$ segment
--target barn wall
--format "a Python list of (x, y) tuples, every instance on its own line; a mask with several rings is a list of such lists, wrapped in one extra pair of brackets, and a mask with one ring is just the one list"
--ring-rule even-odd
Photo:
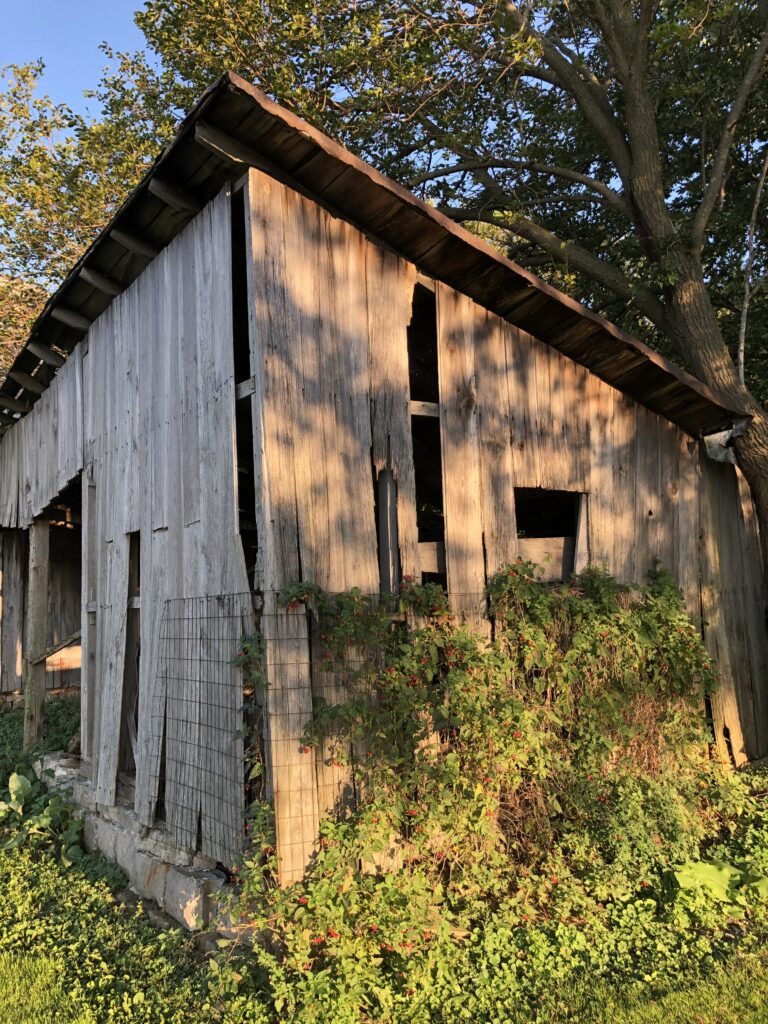
[(24, 531), (16, 529), (2, 529), (0, 533), (1, 580), (0, 597), (0, 693), (9, 693), (20, 690), (22, 686), (24, 627), (25, 593), (25, 583), (27, 572), (27, 539)]
[[(721, 688), (713, 703), (718, 742), (739, 761), (768, 752), (764, 689), (765, 629), (758, 620), (760, 585), (756, 527), (733, 467), (709, 464), (692, 438), (536, 339), (492, 315), (449, 286), (436, 285), (441, 437), (448, 589), (462, 615), (480, 620), (482, 591), (490, 573), (517, 554), (514, 486), (584, 493), (586, 522), (578, 558), (605, 566), (621, 581), (643, 580), (659, 560), (678, 581), (693, 616), (705, 615), (704, 635), (722, 673)], [(373, 474), (390, 464), (397, 479), (400, 556), (403, 574), (421, 569), (416, 526), (406, 333), (416, 275), (415, 268), (367, 239), (353, 227), (260, 172), (251, 171), (249, 182), (251, 361), (260, 550), (259, 585), (267, 595), (302, 577), (332, 592), (356, 586), (369, 593), (378, 590)], [(299, 877), (313, 849), (318, 817), (343, 801), (344, 777), (328, 778), (323, 750), (314, 766), (300, 745), (318, 686), (309, 673), (310, 642), (302, 615), (267, 604), (265, 623), (271, 672), (270, 749), (284, 881)]]
[(83, 462), (83, 416), (81, 346), (77, 346), (55, 377), (55, 384), (47, 389), (30, 411), (11, 429), (5, 432), (0, 443), (0, 528), (27, 527), (81, 470)]
[[(202, 850), (215, 859), (231, 859), (234, 851), (217, 826), (218, 783), (228, 803), (242, 791), (242, 698), (231, 685), (213, 694), (198, 662), (177, 643), (177, 658), (161, 663), (158, 641), (165, 599), (244, 592), (248, 587), (237, 522), (234, 453), (234, 383), (231, 290), (230, 200), (225, 190), (174, 240), (92, 326), (83, 366), (85, 438), (83, 485), (83, 749), (91, 764), (97, 802), (111, 805), (115, 800), (122, 718), (133, 710), (124, 706), (125, 653), (128, 624), (130, 534), (139, 533), (140, 578), (140, 652), (138, 690), (138, 742), (135, 785), (136, 810), (142, 824), (152, 824), (161, 772), (165, 771), (165, 810), (167, 826), (181, 848), (196, 844), (198, 815), (202, 815)], [(217, 759), (217, 768), (201, 785), (202, 757)], [(234, 655), (240, 634), (231, 640)]]

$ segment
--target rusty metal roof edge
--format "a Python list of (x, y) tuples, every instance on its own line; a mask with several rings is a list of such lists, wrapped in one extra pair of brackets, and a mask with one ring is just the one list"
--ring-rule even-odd
[[(368, 180), (373, 187), (384, 191), (405, 207), (430, 220), (455, 240), (513, 274), (521, 281), (567, 311), (591, 322), (599, 330), (610, 336), (619, 348), (630, 349), (657, 367), (661, 373), (676, 380), (719, 413), (723, 419), (717, 430), (748, 414), (743, 410), (731, 409), (727, 401), (698, 379), (655, 352), (646, 345), (506, 257), (487, 243), (374, 168), (310, 124), (269, 98), (260, 90), (235, 73), (228, 70), (207, 89), (180, 123), (174, 137), (147, 169), (142, 178), (115, 212), (110, 220), (78, 260), (47, 302), (31, 328), (26, 344), (36, 340), (41, 327), (78, 279), (80, 273), (133, 206), (148, 190), (150, 181), (179, 145), (186, 139), (205, 110), (217, 96), (229, 90), (243, 95), (282, 125), (309, 140), (327, 155)], [(439, 280), (440, 274), (421, 259), (418, 265)], [(557, 349), (556, 340), (537, 335), (538, 339)], [(341, 215), (354, 216), (354, 210), (339, 209)], [(15, 368), (26, 347), (17, 356), (11, 369)], [(514, 323), (514, 312), (505, 318)]]

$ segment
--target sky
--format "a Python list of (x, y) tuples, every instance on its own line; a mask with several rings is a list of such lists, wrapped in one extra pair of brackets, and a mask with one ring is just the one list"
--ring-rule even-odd
[(47, 67), (41, 88), (55, 101), (66, 103), (77, 111), (93, 110), (94, 102), (83, 99), (83, 91), (96, 85), (106, 60), (98, 45), (105, 40), (117, 50), (133, 50), (143, 47), (144, 37), (132, 21), (133, 12), (143, 6), (142, 0), (0, 0), (0, 68), (11, 63), (19, 64), (42, 58)]

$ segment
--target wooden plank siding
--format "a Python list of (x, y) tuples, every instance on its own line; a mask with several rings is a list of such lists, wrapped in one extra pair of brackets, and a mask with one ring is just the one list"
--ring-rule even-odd
[(232, 627), (233, 636), (188, 635), (186, 644), (171, 637), (173, 669), (160, 659), (160, 626), (166, 599), (247, 592), (249, 587), (238, 530), (235, 479), (234, 404), (229, 193), (227, 189), (202, 212), (92, 326), (83, 371), (87, 463), (83, 507), (83, 635), (85, 668), (84, 730), (99, 804), (114, 804), (123, 698), (125, 643), (129, 590), (129, 534), (139, 531), (141, 574), (139, 695), (135, 809), (142, 824), (153, 825), (160, 777), (165, 774), (164, 808), (167, 828), (180, 849), (195, 849), (199, 827), (203, 852), (212, 858), (231, 861), (237, 854), (230, 820), (218, 827), (219, 807), (242, 808), (242, 700), (231, 680), (205, 674), (205, 645), (231, 641), (233, 657), (247, 622)]
[(21, 690), (23, 667), (25, 598), (27, 571), (27, 537), (25, 531), (5, 529), (0, 532), (2, 567), (0, 598), (0, 694)]
[[(315, 671), (310, 677), (310, 640), (305, 619), (277, 606), (275, 592), (300, 579), (312, 581), (331, 593), (356, 587), (368, 595), (379, 591), (374, 507), (370, 367), (383, 363), (383, 354), (368, 348), (392, 340), (375, 332), (376, 311), (369, 315), (366, 283), (368, 242), (350, 226), (332, 218), (309, 200), (280, 186), (265, 174), (252, 170), (248, 183), (250, 249), (253, 259), (249, 274), (251, 367), (256, 383), (253, 404), (257, 459), (256, 511), (260, 542), (258, 586), (265, 593), (264, 624), (270, 679), (268, 695), (270, 773), (273, 780), (282, 881), (300, 878), (315, 846), (317, 815), (340, 809), (351, 801), (354, 782), (350, 770), (338, 766), (331, 743), (322, 744), (314, 760), (301, 742), (315, 700), (334, 704), (347, 694), (339, 673)], [(399, 374), (385, 398), (382, 379), (376, 433), (379, 454), (388, 444), (400, 468), (412, 466), (412, 454), (396, 452), (406, 434), (402, 418), (407, 415), (402, 349)], [(399, 308), (405, 313), (408, 281), (403, 276)], [(399, 339), (405, 345), (405, 321)]]

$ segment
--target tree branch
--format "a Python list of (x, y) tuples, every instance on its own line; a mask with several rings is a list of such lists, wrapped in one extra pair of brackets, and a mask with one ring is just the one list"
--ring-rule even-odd
[(583, 273), (593, 281), (610, 290), (619, 298), (633, 302), (638, 310), (661, 330), (666, 330), (666, 313), (663, 305), (656, 295), (645, 285), (631, 281), (613, 266), (597, 258), (590, 252), (577, 244), (565, 241), (535, 222), (512, 211), (505, 213), (505, 220), (499, 220), (484, 209), (469, 209), (461, 210), (442, 208), (441, 212), (459, 222), (476, 221), (490, 224), (507, 230), (535, 244), (551, 255), (556, 261)]
[(600, 29), (619, 78), (626, 85), (630, 74), (630, 65), (622, 42), (619, 38), (611, 18), (599, 0), (589, 0), (588, 7), (593, 19)]
[(584, 116), (595, 132), (602, 138), (610, 157), (623, 181), (628, 184), (631, 170), (631, 157), (623, 133), (620, 129), (615, 114), (603, 92), (599, 99), (596, 93), (600, 87), (582, 77), (580, 70), (566, 58), (557, 44), (557, 38), (553, 39), (528, 27), (518, 7), (511, 2), (506, 6), (521, 30), (529, 32), (540, 44), (544, 59), (576, 101)]
[(705, 233), (724, 179), (729, 154), (738, 123), (751, 93), (761, 74), (763, 62), (768, 51), (768, 25), (762, 34), (735, 98), (726, 118), (724, 128), (716, 152), (709, 180), (706, 186), (703, 198), (696, 213), (691, 230), (691, 243), (694, 250), (699, 251), (703, 248)]
[(483, 169), (488, 170), (496, 169), (529, 170), (543, 175), (557, 177), (578, 183), (602, 196), (611, 207), (630, 219), (630, 211), (622, 196), (603, 182), (571, 169), (524, 159), (513, 159), (507, 160), (491, 158), (487, 160), (466, 160), (454, 165), (436, 168), (416, 176), (408, 182), (408, 188), (413, 188), (428, 181), (458, 173)]
[(752, 278), (752, 270), (754, 262), (756, 225), (759, 208), (768, 172), (768, 146), (765, 153), (756, 190), (747, 233), (747, 257), (744, 270), (744, 288), (739, 327), (737, 364), (740, 382), (745, 383), (745, 356), (747, 319), (750, 302), (762, 283), (764, 277), (753, 287)]

